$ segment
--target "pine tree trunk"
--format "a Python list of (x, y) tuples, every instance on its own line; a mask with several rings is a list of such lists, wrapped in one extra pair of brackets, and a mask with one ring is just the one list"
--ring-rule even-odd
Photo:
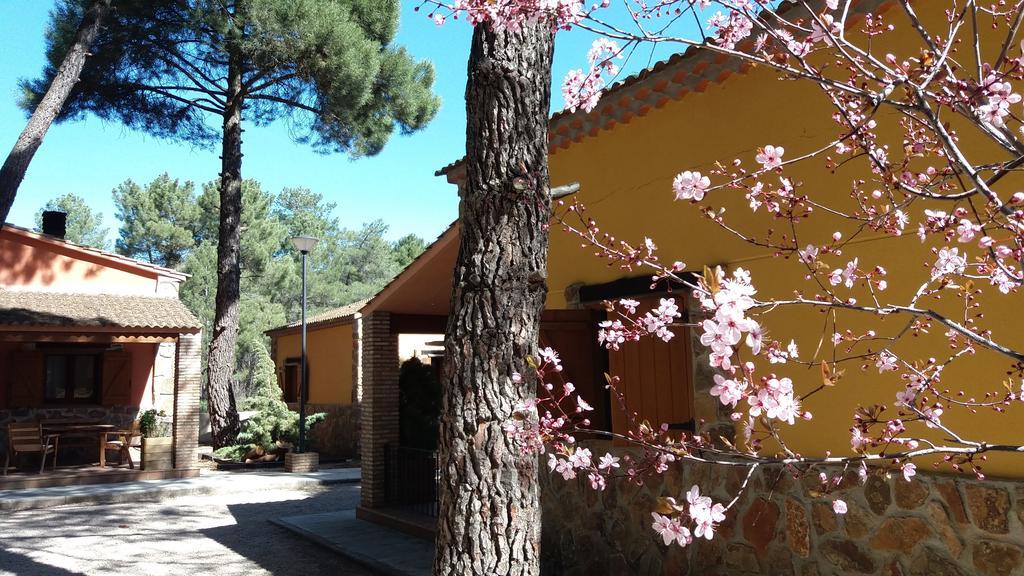
[[(548, 184), (547, 130), (554, 31), (545, 23), (527, 23), (517, 32), (495, 31), (481, 24), (474, 30), (466, 95), (467, 117), (467, 178), (460, 204), (461, 242), (446, 337), (443, 407), (440, 426), (439, 463), (442, 475), (434, 573), (441, 576), (484, 575), (535, 575), (539, 573), (540, 520), (537, 456), (521, 454), (502, 428), (519, 402), (534, 395), (536, 384), (527, 367), (527, 357), (536, 353), (539, 320), (546, 296), (547, 228), (551, 212)], [(511, 382), (513, 371), (525, 375), (521, 385)]]
[(242, 179), (241, 175), (242, 155), (242, 121), (241, 66), (240, 58), (233, 52), (229, 55), (227, 105), (224, 117), (222, 149), (222, 170), (219, 183), (220, 205), (219, 237), (217, 261), (218, 280), (215, 301), (215, 311), (208, 360), (208, 381), (207, 394), (213, 441), (216, 448), (234, 444), (239, 431), (239, 422), (232, 383), (235, 364), (237, 338), (239, 327), (240, 276), (240, 238), (242, 199)]
[(21, 183), (34, 156), (54, 119), (58, 116), (78, 79), (83, 68), (90, 49), (98, 34), (103, 20), (111, 8), (111, 0), (94, 0), (84, 14), (74, 41), (47, 91), (37, 106), (0, 170), (0, 224), (5, 222)]

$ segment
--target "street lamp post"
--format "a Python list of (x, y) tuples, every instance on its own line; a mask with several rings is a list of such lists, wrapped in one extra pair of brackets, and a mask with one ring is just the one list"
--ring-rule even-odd
[(307, 369), (307, 326), (306, 317), (307, 295), (307, 266), (306, 262), (307, 256), (316, 246), (318, 239), (310, 236), (299, 236), (291, 239), (292, 245), (302, 254), (302, 289), (301, 312), (301, 350), (299, 404), (299, 428), (298, 453), (305, 453), (306, 428), (305, 424), (306, 416), (306, 402), (308, 394)]

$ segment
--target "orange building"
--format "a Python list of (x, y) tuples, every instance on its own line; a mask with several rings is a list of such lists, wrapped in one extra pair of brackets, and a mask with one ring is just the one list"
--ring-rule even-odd
[[(734, 496), (743, 479), (736, 469), (703, 467), (687, 463), (646, 487), (620, 486), (597, 495), (581, 487), (585, 480), (543, 479), (545, 554), (558, 557), (567, 550), (581, 572), (627, 574), (732, 573), (990, 573), (987, 536), (996, 533), (1011, 551), (991, 553), (1020, 571), (1022, 462), (1019, 455), (990, 456), (984, 464), (989, 481), (922, 473), (911, 482), (874, 474), (862, 491), (844, 483), (841, 493), (851, 506), (848, 518), (836, 520), (828, 498), (815, 491), (814, 480), (793, 481), (794, 470), (760, 469), (751, 482), (756, 487), (730, 510), (730, 524), (714, 542), (682, 549), (659, 546), (650, 530), (650, 511), (659, 496), (677, 497), (693, 483), (724, 503)], [(791, 296), (794, 290), (816, 291), (796, 259), (783, 259), (727, 233), (672, 194), (673, 177), (686, 169), (710, 174), (717, 161), (752, 160), (759, 146), (784, 145), (788, 157), (798, 157), (831, 142), (836, 133), (830, 102), (809, 82), (780, 82), (776, 73), (694, 47), (608, 88), (594, 112), (559, 112), (549, 122), (551, 185), (579, 182), (575, 197), (604, 231), (635, 246), (652, 237), (663, 260), (684, 260), (689, 274), (700, 273), (705, 266), (749, 270), (762, 299)], [(733, 438), (736, 426), (710, 389), (714, 383), (707, 352), (684, 322), (701, 314), (684, 287), (650, 289), (650, 270), (624, 270), (592, 255), (578, 237), (551, 224), (547, 307), (541, 322), (541, 344), (559, 348), (568, 378), (595, 409), (594, 426), (622, 432), (626, 414), (604, 388), (604, 371), (621, 376), (624, 408), (653, 424)], [(444, 325), (451, 292), (451, 273), (459, 248), (457, 224), (363, 309), (362, 505), (356, 513), (371, 520), (406, 502), (393, 455), (398, 444), (397, 341), (414, 320)], [(901, 385), (850, 365), (841, 384), (807, 398), (803, 405), (815, 417), (785, 430), (789, 448), (804, 455), (848, 454), (854, 406), (891, 403)], [(603, 315), (601, 301), (626, 297), (647, 301), (673, 296), (686, 312), (670, 344), (647, 340), (609, 352), (597, 346), (593, 323)], [(921, 276), (922, 263), (934, 261), (931, 247), (909, 232), (900, 237), (864, 234), (843, 249), (843, 263), (854, 258), (886, 267), (891, 291)], [(809, 359), (822, 339), (823, 314), (811, 309), (779, 308), (759, 318), (777, 339), (794, 340)], [(987, 442), (1020, 443), (1019, 424), (1024, 406), (1017, 402), (1004, 414), (987, 416), (953, 409), (942, 420)], [(980, 398), (1005, 378), (1006, 359), (984, 349), (944, 375)], [(812, 160), (787, 167), (786, 174), (809, 190), (833, 190), (840, 204), (865, 165), (843, 165), (835, 175)], [(1024, 347), (1018, 295), (985, 299), (985, 327), (1015, 350)], [(712, 200), (734, 228), (763, 233), (773, 221), (750, 209), (744, 195), (721, 190)], [(856, 30), (867, 14), (886, 14), (899, 30), (914, 30), (897, 2), (866, 0), (850, 4), (850, 30)], [(820, 369), (789, 363), (770, 370), (792, 378), (799, 395), (821, 386)], [(917, 358), (944, 347), (943, 329), (899, 342), (900, 355)], [(888, 36), (872, 48), (880, 53), (917, 54), (920, 37), (908, 32)], [(837, 229), (836, 218), (817, 213), (800, 231), (821, 244)], [(458, 187), (464, 179), (464, 166), (459, 161), (438, 172)], [(921, 14), (928, 28), (944, 26), (942, 9)], [(880, 132), (881, 141), (899, 148), (902, 135), (891, 128)], [(970, 151), (985, 150), (976, 135), (964, 133), (960, 143)], [(846, 328), (869, 327), (853, 314), (838, 313)], [(596, 441), (594, 454), (624, 449), (605, 441)], [(882, 109), (880, 125), (896, 126), (892, 113)], [(423, 485), (438, 476), (431, 470), (411, 481)], [(905, 323), (892, 318), (881, 326), (897, 332)], [(865, 302), (869, 295), (853, 290), (850, 294)], [(943, 528), (955, 518), (954, 534)], [(936, 207), (921, 201), (914, 210)]]
[[(178, 299), (178, 289), (189, 275), (107, 252), (63, 241), (64, 214), (46, 213), (43, 234), (5, 224), (0, 233), (0, 442), (8, 454), (18, 450), (8, 442), (9, 427), (37, 423), (58, 437), (71, 424), (92, 427), (78, 429), (77, 440), (86, 437), (85, 461), (103, 460), (96, 447), (103, 430), (126, 430), (143, 410), (154, 409), (167, 415), (173, 436), (173, 466), (177, 475), (194, 474), (197, 465), (201, 324)], [(95, 432), (97, 440), (89, 445), (88, 436)]]
[[(361, 315), (359, 311), (367, 301), (361, 301), (307, 317), (307, 403), (311, 412), (351, 405), (357, 402), (360, 396), (359, 383), (360, 372), (358, 340)], [(271, 355), (277, 369), (278, 379), (285, 401), (294, 408), (299, 399), (301, 352), (301, 329), (300, 322), (293, 323), (266, 331), (271, 340)]]

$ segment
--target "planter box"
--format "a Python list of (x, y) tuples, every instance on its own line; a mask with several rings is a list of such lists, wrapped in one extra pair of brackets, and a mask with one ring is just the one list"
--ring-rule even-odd
[(142, 470), (171, 470), (174, 466), (174, 446), (173, 437), (158, 437), (154, 438), (143, 438), (141, 454)]
[(314, 472), (318, 470), (319, 462), (319, 454), (315, 452), (308, 452), (300, 453), (288, 452), (285, 456), (285, 472), (301, 473)]

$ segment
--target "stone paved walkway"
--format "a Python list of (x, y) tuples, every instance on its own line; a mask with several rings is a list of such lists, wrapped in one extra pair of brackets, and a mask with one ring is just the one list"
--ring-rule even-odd
[(335, 512), (278, 518), (274, 523), (335, 552), (370, 569), (375, 573), (390, 576), (427, 576), (431, 575), (434, 553), (433, 543), (428, 540), (412, 537), (398, 531), (356, 518), (354, 509)]
[(72, 504), (102, 504), (153, 501), (190, 495), (210, 495), (243, 492), (249, 493), (278, 490), (312, 490), (335, 484), (360, 482), (360, 468), (334, 468), (312, 473), (298, 474), (279, 471), (247, 472), (218, 472), (204, 471), (199, 477), (183, 479), (138, 481), (112, 484), (100, 484), (16, 490), (0, 490), (0, 511), (30, 510)]
[(353, 508), (359, 500), (359, 486), (352, 484), (309, 490), (264, 490), (254, 493), (241, 489), (232, 493), (181, 497), (155, 502), (80, 505), (0, 513), (0, 576), (371, 576), (372, 571), (270, 523), (274, 518)]

